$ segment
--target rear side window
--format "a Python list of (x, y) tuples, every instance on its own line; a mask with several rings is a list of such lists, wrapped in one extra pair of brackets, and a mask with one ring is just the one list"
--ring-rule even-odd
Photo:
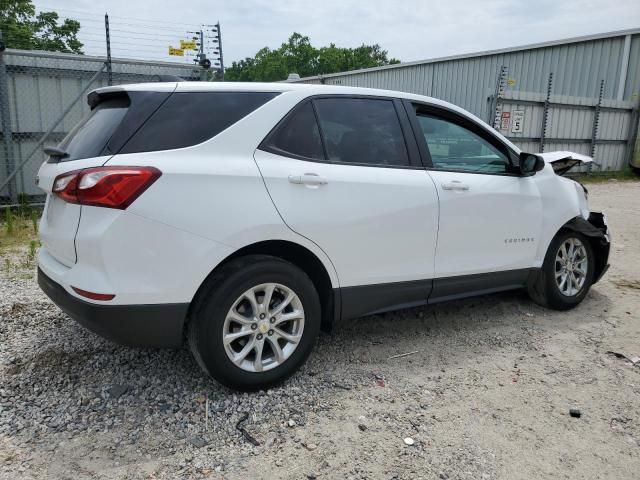
[(293, 111), (290, 115), (288, 115), (269, 139), (267, 140), (267, 147), (275, 153), (282, 153), (314, 160), (325, 160), (324, 152), (322, 145), (318, 126), (311, 102), (307, 102)]
[(398, 116), (392, 100), (363, 98), (337, 98), (321, 98), (314, 101), (327, 154), (328, 161), (335, 162), (378, 165), (383, 166), (409, 166), (409, 161), (405, 141)]
[(201, 143), (215, 136), (278, 95), (276, 92), (186, 92), (175, 93), (164, 103), (126, 144), (120, 153), (129, 153), (164, 150), (186, 147)]

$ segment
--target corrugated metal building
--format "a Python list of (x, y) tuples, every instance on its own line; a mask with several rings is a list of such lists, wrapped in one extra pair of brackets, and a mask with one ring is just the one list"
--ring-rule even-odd
[(601, 170), (616, 170), (624, 167), (632, 156), (634, 138), (637, 132), (638, 118), (637, 111), (640, 98), (640, 28), (503, 49), (446, 57), (301, 79), (296, 82), (390, 89), (420, 94), (442, 99), (463, 107), (488, 122), (526, 151), (570, 150), (592, 155)]

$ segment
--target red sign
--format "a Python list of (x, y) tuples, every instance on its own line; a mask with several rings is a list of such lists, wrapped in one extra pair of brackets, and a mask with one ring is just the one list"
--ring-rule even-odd
[(510, 122), (511, 113), (509, 112), (502, 112), (501, 116), (500, 129), (501, 130), (508, 130)]

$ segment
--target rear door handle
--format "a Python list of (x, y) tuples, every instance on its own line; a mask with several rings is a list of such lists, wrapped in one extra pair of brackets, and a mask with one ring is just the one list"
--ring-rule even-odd
[(319, 186), (327, 184), (329, 182), (326, 178), (314, 173), (306, 173), (302, 175), (289, 175), (288, 178), (289, 182), (295, 184), (302, 184), (310, 186)]
[(467, 191), (470, 189), (469, 185), (456, 180), (454, 180), (448, 183), (444, 183), (441, 185), (443, 190), (463, 191)]

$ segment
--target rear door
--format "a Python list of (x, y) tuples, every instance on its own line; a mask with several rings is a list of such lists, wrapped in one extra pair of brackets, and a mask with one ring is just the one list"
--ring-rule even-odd
[(56, 178), (68, 172), (104, 165), (127, 141), (131, 136), (162, 103), (175, 87), (164, 85), (165, 92), (127, 92), (115, 89), (101, 94), (93, 93), (88, 97), (92, 110), (62, 141), (57, 147), (64, 155), (52, 156), (42, 164), (37, 177), (38, 186), (47, 193), (44, 212), (40, 222), (40, 238), (44, 247), (56, 260), (67, 266), (72, 266), (76, 261), (75, 238), (81, 214), (81, 206), (63, 201), (52, 193)]
[[(401, 103), (390, 98), (334, 96), (315, 98), (298, 105), (275, 129), (256, 152), (255, 157), (269, 192), (281, 216), (291, 229), (313, 241), (326, 252), (336, 269), (343, 291), (343, 316), (354, 316), (370, 312), (386, 304), (419, 302), (427, 298), (431, 282), (410, 282), (432, 278), (438, 215), (438, 201), (435, 188), (427, 173), (417, 162), (417, 148)], [(366, 297), (351, 303), (354, 292), (359, 292)], [(386, 284), (383, 290), (365, 290), (369, 286)]]

